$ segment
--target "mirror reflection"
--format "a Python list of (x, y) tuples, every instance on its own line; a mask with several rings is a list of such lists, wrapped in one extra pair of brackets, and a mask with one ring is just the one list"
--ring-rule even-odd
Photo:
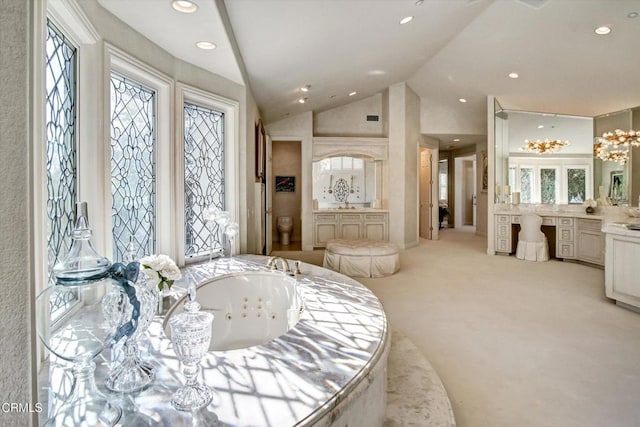
[[(373, 161), (367, 158), (357, 157), (342, 156), (327, 158), (313, 162), (312, 170), (314, 209), (359, 208), (379, 208), (381, 197), (381, 161)], [(317, 206), (314, 205), (317, 199)]]
[(588, 117), (506, 110), (502, 110), (497, 117), (501, 123), (500, 136), (496, 135), (496, 146), (501, 145), (502, 176), (496, 176), (496, 202), (511, 203), (518, 197), (520, 203), (543, 204), (582, 204), (587, 198), (593, 198), (593, 118)]

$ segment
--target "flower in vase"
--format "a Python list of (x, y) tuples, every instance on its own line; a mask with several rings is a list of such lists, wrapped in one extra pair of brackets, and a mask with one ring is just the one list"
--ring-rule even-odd
[(594, 208), (597, 206), (597, 201), (596, 201), (592, 199), (588, 199), (583, 202), (583, 206), (587, 207)]
[(165, 285), (169, 288), (173, 285), (174, 281), (181, 278), (181, 272), (173, 260), (167, 255), (160, 254), (144, 257), (139, 260), (140, 264), (141, 270), (148, 278), (148, 284), (151, 286), (156, 286), (161, 291)]

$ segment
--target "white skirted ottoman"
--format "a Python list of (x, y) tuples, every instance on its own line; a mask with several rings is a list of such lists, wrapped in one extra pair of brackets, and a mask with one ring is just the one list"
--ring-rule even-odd
[(349, 240), (333, 239), (328, 241), (326, 246), (323, 265), (324, 267), (352, 277), (382, 277), (394, 274), (399, 270), (399, 253), (398, 249), (394, 244), (384, 241), (362, 240)]

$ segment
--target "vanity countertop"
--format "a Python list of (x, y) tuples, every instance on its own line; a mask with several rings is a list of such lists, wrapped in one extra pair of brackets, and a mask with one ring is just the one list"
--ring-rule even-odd
[(313, 213), (371, 213), (386, 213), (389, 211), (385, 209), (367, 208), (325, 208), (323, 209), (319, 209), (313, 210)]
[(640, 230), (633, 230), (628, 228), (627, 225), (632, 224), (636, 224), (640, 225), (640, 218), (630, 218), (629, 221), (621, 222), (614, 222), (608, 223), (603, 225), (602, 230), (603, 232), (631, 237), (640, 238)]
[(542, 216), (571, 217), (577, 218), (598, 219), (603, 220), (607, 217), (601, 213), (587, 214), (583, 208), (579, 210), (560, 210), (535, 208), (514, 206), (512, 207), (496, 207), (494, 214), (523, 215), (523, 214), (532, 213)]
[[(568, 217), (601, 220), (603, 225), (602, 232), (617, 232), (621, 235), (621, 231), (632, 233), (628, 235), (640, 235), (640, 231), (628, 230), (626, 224), (636, 224), (640, 223), (640, 217), (633, 217), (628, 214), (627, 210), (636, 208), (621, 207), (617, 208), (613, 207), (597, 208), (595, 214), (587, 214), (581, 206), (580, 210), (572, 209), (559, 209), (523, 206), (496, 206), (494, 213), (496, 215), (520, 215), (528, 213), (534, 213), (543, 216)], [(611, 224), (613, 228), (606, 228)]]

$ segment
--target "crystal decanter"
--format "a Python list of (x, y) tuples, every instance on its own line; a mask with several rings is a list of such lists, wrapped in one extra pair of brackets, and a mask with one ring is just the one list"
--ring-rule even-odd
[(184, 306), (184, 311), (171, 317), (169, 321), (173, 346), (175, 352), (181, 362), (183, 374), (186, 378), (185, 385), (180, 388), (173, 394), (172, 405), (180, 411), (190, 411), (207, 406), (212, 401), (213, 395), (212, 389), (198, 382), (197, 377), (200, 371), (200, 361), (209, 348), (211, 337), (212, 324), (214, 316), (210, 313), (200, 311), (200, 304), (195, 301), (196, 292), (195, 283), (191, 281), (188, 287), (188, 301)]

